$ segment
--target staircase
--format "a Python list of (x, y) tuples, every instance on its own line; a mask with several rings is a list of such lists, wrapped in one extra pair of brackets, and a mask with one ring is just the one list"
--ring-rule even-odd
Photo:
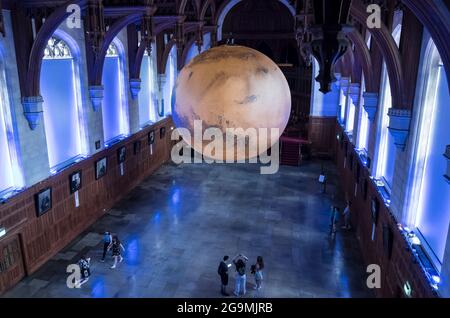
[(297, 143), (295, 143), (287, 141), (282, 141), (280, 147), (281, 145), (280, 154), (281, 159), (280, 161), (281, 165), (298, 166), (299, 166), (300, 162), (300, 145)]

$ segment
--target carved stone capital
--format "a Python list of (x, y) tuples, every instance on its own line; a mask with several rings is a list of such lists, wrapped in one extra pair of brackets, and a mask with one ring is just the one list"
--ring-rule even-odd
[(139, 79), (130, 79), (129, 82), (131, 95), (133, 100), (137, 98), (139, 93), (141, 89), (141, 80)]
[(101, 108), (104, 95), (104, 87), (102, 86), (91, 86), (90, 85), (89, 90), (90, 97), (93, 107), (95, 113), (99, 108)]
[(411, 119), (411, 110), (407, 109), (389, 108), (388, 115), (390, 119), (388, 128), (390, 132), (394, 139), (394, 143), (399, 150), (403, 151), (406, 146), (406, 141), (409, 134), (409, 130)]
[(344, 95), (347, 95), (348, 93), (350, 82), (350, 78), (346, 77), (341, 77), (340, 82), (340, 86), (344, 93)]
[(42, 96), (31, 96), (29, 97), (23, 97), (22, 100), (23, 111), (24, 115), (28, 122), (30, 129), (33, 130), (36, 128), (42, 116), (43, 110), (42, 106), (43, 102), (43, 100)]
[(378, 93), (367, 92), (363, 92), (363, 106), (368, 115), (368, 119), (372, 122), (375, 118), (375, 117), (377, 110), (379, 95)]
[(359, 83), (351, 83), (349, 86), (349, 95), (355, 105), (358, 105), (360, 96), (360, 88), (361, 88)]

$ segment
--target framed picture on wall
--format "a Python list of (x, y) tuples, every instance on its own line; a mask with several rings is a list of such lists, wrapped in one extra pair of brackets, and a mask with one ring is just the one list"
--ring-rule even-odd
[(136, 141), (135, 141), (133, 145), (133, 150), (135, 156), (137, 154), (140, 153), (141, 149), (141, 142), (142, 141), (138, 140)]
[(126, 158), (126, 147), (124, 146), (122, 147), (120, 147), (117, 151), (118, 158), (118, 162), (121, 163), (125, 162)]
[(105, 157), (95, 162), (95, 171), (96, 181), (105, 175), (106, 175), (107, 171), (107, 158)]
[(38, 217), (49, 211), (52, 207), (52, 188), (49, 187), (40, 191), (40, 192), (35, 195), (36, 212)]
[(82, 177), (81, 170), (74, 172), (69, 176), (70, 193), (72, 194), (77, 191), (81, 189), (82, 185)]
[(154, 143), (155, 141), (155, 131), (153, 130), (149, 132), (148, 135), (148, 144), (150, 145)]
[(165, 137), (165, 133), (166, 131), (165, 127), (161, 127), (160, 130), (160, 139), (164, 138)]

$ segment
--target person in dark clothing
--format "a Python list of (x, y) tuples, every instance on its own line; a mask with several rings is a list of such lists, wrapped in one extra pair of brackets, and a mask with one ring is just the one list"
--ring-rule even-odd
[(81, 276), (82, 280), (78, 283), (81, 285), (85, 283), (89, 279), (90, 275), (90, 258), (85, 258), (87, 257), (83, 255), (79, 261), (78, 264), (80, 268)]
[(228, 284), (229, 275), (228, 274), (228, 266), (225, 262), (229, 259), (229, 255), (225, 255), (219, 265), (218, 270), (218, 274), (220, 275), (221, 279), (221, 291), (222, 295), (226, 296), (230, 296), (229, 295), (226, 291), (226, 288)]
[(103, 247), (103, 255), (101, 261), (102, 262), (104, 262), (106, 254), (108, 250), (108, 248), (112, 241), (112, 237), (111, 233), (106, 231), (104, 234), (103, 239), (104, 244)]
[(121, 255), (121, 251), (125, 251), (125, 249), (124, 247), (117, 236), (114, 236), (112, 241), (109, 247), (108, 246), (108, 250), (112, 248), (112, 254), (114, 259), (114, 263), (112, 267), (111, 265), (111, 269), (112, 269), (116, 268), (118, 261), (121, 262), (123, 261), (123, 257)]
[(331, 209), (330, 218), (330, 230), (329, 234), (334, 237), (334, 236), (336, 233), (337, 229), (337, 225), (339, 221), (339, 209), (336, 205), (332, 205)]

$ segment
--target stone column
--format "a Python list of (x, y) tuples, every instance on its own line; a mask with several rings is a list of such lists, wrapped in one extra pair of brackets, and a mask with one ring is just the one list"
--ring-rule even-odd
[(88, 130), (88, 148), (89, 154), (93, 154), (103, 149), (104, 147), (104, 134), (103, 129), (102, 106), (103, 98), (104, 94), (104, 90), (103, 86), (89, 86), (89, 94), (92, 107), (86, 107), (86, 118)]
[(340, 109), (344, 108), (345, 109), (344, 118), (342, 118), (341, 125), (346, 126), (346, 121), (348, 110), (347, 103), (348, 105), (348, 94), (350, 82), (350, 78), (346, 77), (342, 77), (340, 80), (340, 84), (341, 84), (340, 88), (343, 92), (343, 94), (345, 97), (344, 101), (342, 102), (344, 103), (342, 106), (341, 102), (342, 103), (340, 100)]
[(357, 141), (359, 137), (358, 135), (359, 131), (358, 132), (360, 117), (360, 93), (361, 87), (360, 83), (351, 83), (349, 87), (349, 96), (351, 101), (355, 107), (355, 112), (353, 124), (353, 142), (356, 147), (358, 145)]
[(44, 125), (42, 108), (43, 100), (41, 96), (37, 96), (33, 97), (26, 97), (22, 98), (22, 104), (24, 117), (21, 116), (17, 123), (19, 140), (19, 144), (22, 161), (22, 168), (25, 186), (29, 187), (46, 178), (50, 175), (48, 151)]
[[(374, 157), (376, 138), (375, 139), (376, 131), (376, 115), (378, 107), (379, 94), (372, 92), (363, 92), (363, 106), (368, 115), (369, 122), (368, 141), (368, 149), (367, 149), (369, 157), (372, 160)], [(370, 169), (372, 166), (370, 163)]]
[(165, 74), (158, 74), (158, 79), (157, 77), (158, 83), (158, 118), (160, 119), (164, 117), (165, 111), (167, 106), (171, 107), (170, 106), (170, 105), (171, 104), (167, 105), (164, 97), (164, 93), (165, 87), (167, 80), (167, 78)]
[(139, 108), (139, 100), (138, 96), (141, 88), (141, 80), (139, 79), (130, 79), (129, 82), (130, 91), (131, 95), (131, 99), (129, 101), (129, 112), (130, 130), (130, 134), (133, 134), (139, 131), (140, 127)]

